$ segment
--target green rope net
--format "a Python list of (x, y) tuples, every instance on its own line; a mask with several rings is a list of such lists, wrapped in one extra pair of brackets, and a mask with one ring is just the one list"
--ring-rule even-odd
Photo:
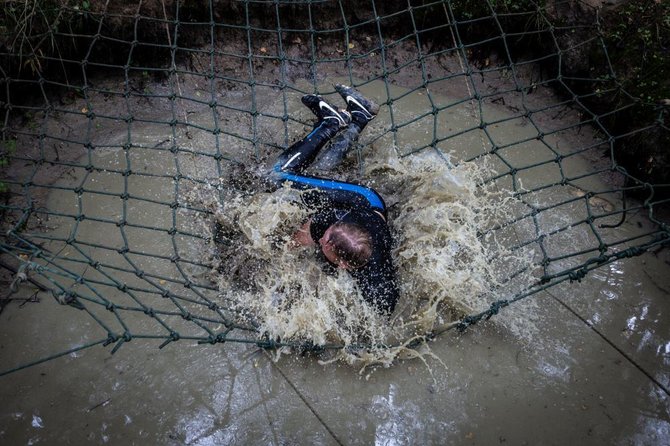
[[(515, 233), (510, 251), (533, 250), (534, 280), (453, 323), (434, 328), (415, 342), (422, 342), (452, 328), (464, 329), (508, 305), (566, 281), (579, 281), (592, 269), (669, 244), (670, 229), (663, 218), (668, 195), (667, 177), (658, 176), (653, 153), (643, 151), (643, 141), (653, 145), (668, 140), (665, 105), (631, 91), (612, 63), (612, 33), (606, 33), (598, 11), (576, 2), (440, 1), (234, 1), (182, 2), (172, 0), (104, 2), (35, 0), (26, 2), (4, 2), (0, 30), (0, 117), (2, 137), (2, 267), (12, 273), (10, 291), (25, 281), (52, 294), (59, 303), (73, 307), (73, 318), (90, 318), (102, 329), (102, 338), (45, 359), (101, 344), (113, 346), (112, 353), (132, 339), (159, 339), (161, 347), (179, 339), (207, 343), (242, 342), (268, 348), (289, 345), (305, 349), (340, 349), (342, 344), (314, 346), (266, 337), (217, 297), (218, 287), (203, 276), (213, 268), (197, 251), (211, 234), (194, 230), (187, 220), (209, 215), (212, 210), (185, 200), (185, 191), (228, 172), (232, 166), (261, 164), (275, 156), (309, 125), (309, 116), (293, 112), (302, 93), (333, 94), (327, 82), (334, 77), (364, 90), (374, 87), (385, 119), (367, 131), (356, 149), (361, 170), (370, 144), (393, 146), (401, 159), (430, 153), (450, 167), (469, 162), (488, 164), (491, 173), (480, 184), (510, 189), (518, 206), (479, 235)], [(406, 102), (421, 97), (421, 111), (405, 114)], [(419, 128), (422, 137), (407, 139), (404, 135)], [(463, 125), (447, 125), (459, 114)], [(633, 220), (635, 230), (621, 230)]]

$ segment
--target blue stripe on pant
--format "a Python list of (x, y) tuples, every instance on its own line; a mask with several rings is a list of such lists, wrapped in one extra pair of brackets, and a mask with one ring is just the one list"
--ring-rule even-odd
[(305, 190), (314, 189), (312, 196), (308, 195), (304, 197), (307, 205), (326, 204), (343, 206), (347, 208), (362, 207), (367, 207), (380, 212), (386, 217), (386, 207), (384, 202), (380, 195), (372, 189), (364, 186), (328, 179), (316, 177), (300, 175), (294, 173), (281, 170), (281, 166), (278, 163), (274, 168), (274, 172), (279, 182), (290, 181), (293, 188)]

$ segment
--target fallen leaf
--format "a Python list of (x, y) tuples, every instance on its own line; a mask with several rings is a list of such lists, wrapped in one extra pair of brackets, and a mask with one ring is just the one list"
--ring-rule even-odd
[(261, 53), (267, 53), (267, 49), (265, 47), (261, 47), (260, 50)]

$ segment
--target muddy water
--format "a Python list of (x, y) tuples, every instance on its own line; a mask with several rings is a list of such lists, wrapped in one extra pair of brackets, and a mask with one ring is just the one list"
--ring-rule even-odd
[[(265, 192), (261, 187), (239, 188), (236, 170), (210, 186), (194, 188), (188, 200), (215, 212), (208, 226), (218, 223), (225, 234), (225, 242), (214, 247), (217, 261), (215, 278), (224, 299), (260, 331), (273, 339), (312, 343), (317, 345), (400, 344), (398, 348), (366, 354), (362, 361), (388, 362), (405, 350), (402, 345), (432, 329), (487, 306), (490, 301), (509, 295), (532, 282), (532, 252), (522, 250), (510, 252), (504, 247), (510, 243), (492, 234), (485, 238), (477, 237), (479, 233), (493, 226), (510, 212), (515, 201), (509, 192), (477, 186), (492, 173), (491, 163), (486, 160), (453, 165), (448, 158), (465, 157), (483, 150), (481, 135), (473, 131), (469, 141), (461, 138), (460, 153), (446, 146), (443, 150), (429, 148), (406, 157), (400, 156), (432, 142), (432, 129), (448, 125), (455, 132), (470, 128), (474, 119), (471, 108), (455, 109), (438, 122), (409, 124), (426, 109), (426, 92), (411, 94), (397, 87), (387, 92), (382, 82), (364, 88), (365, 94), (384, 100), (384, 96), (400, 97), (395, 114), (381, 113), (365, 131), (359, 148), (338, 172), (321, 173), (368, 184), (376, 188), (389, 203), (391, 225), (397, 244), (394, 253), (402, 286), (402, 299), (390, 324), (381, 318), (360, 297), (350, 277), (343, 271), (327, 273), (311, 249), (290, 249), (286, 243), (309, 214), (297, 204), (299, 194), (288, 187), (276, 192)], [(297, 96), (287, 98), (290, 115), (309, 122), (310, 116), (302, 107)], [(281, 114), (282, 100), (263, 104), (264, 114)], [(393, 126), (400, 126), (400, 137), (374, 138)], [(274, 127), (260, 125), (260, 135), (282, 135)], [(360, 357), (345, 350), (338, 353), (347, 361), (361, 361)], [(272, 153), (264, 167), (248, 169), (259, 175), (272, 161)], [(513, 284), (503, 280), (517, 271), (522, 271)], [(439, 108), (449, 100), (432, 101)], [(341, 98), (330, 96), (332, 103), (341, 103)], [(352, 164), (358, 158), (362, 159), (357, 170)], [(281, 146), (281, 141), (275, 137), (270, 143)]]
[[(552, 233), (582, 218), (579, 202), (541, 214), (536, 223), (527, 218), (501, 231), (487, 231), (530, 209), (565, 199), (577, 190), (550, 189), (542, 194), (513, 199), (507, 179), (481, 187), (483, 181), (507, 170), (508, 163), (522, 170), (514, 179), (519, 190), (538, 181), (556, 181), (555, 163), (526, 171), (522, 168), (546, 160), (574, 142), (560, 139), (510, 144), (531, 139), (539, 129), (495, 106), (481, 107), (423, 89), (413, 92), (377, 82), (362, 86), (363, 94), (394, 105), (382, 108), (378, 117), (367, 127), (355, 149), (337, 172), (319, 173), (367, 184), (381, 192), (390, 208), (390, 223), (397, 245), (394, 252), (403, 294), (390, 325), (361, 300), (353, 282), (344, 271), (328, 272), (309, 249), (290, 249), (286, 242), (308, 214), (297, 203), (297, 192), (287, 188), (269, 191), (262, 180), (281, 148), (309, 131), (313, 118), (295, 92), (257, 97), (258, 117), (234, 111), (217, 114), (209, 110), (187, 113), (175, 109), (156, 114), (153, 124), (136, 120), (121, 128), (99, 128), (90, 137), (97, 147), (85, 157), (98, 171), (78, 170), (58, 180), (46, 206), (54, 212), (87, 218), (73, 224), (70, 217), (52, 217), (49, 237), (64, 240), (74, 237), (79, 243), (71, 245), (49, 240), (45, 247), (60, 256), (63, 269), (89, 279), (94, 284), (79, 284), (67, 277), (59, 279), (63, 288), (85, 293), (95, 304), (86, 308), (114, 332), (154, 335), (166, 333), (159, 319), (146, 318), (142, 312), (112, 313), (104, 309), (108, 302), (166, 311), (164, 322), (183, 336), (205, 336), (222, 329), (216, 322), (204, 322), (209, 332), (180, 318), (179, 313), (205, 314), (197, 302), (219, 302), (236, 322), (284, 342), (310, 342), (317, 345), (400, 344), (469, 313), (483, 310), (494, 300), (509, 297), (533, 285), (539, 274), (537, 244), (511, 252), (508, 247)], [(544, 248), (551, 257), (576, 249), (561, 242), (567, 237), (586, 247), (596, 239), (584, 225), (546, 238)], [(590, 169), (585, 163), (569, 157), (561, 166), (573, 175)], [(225, 104), (242, 108), (251, 100), (242, 93), (229, 92)], [(466, 161), (488, 151), (492, 143), (502, 147), (502, 156)], [(210, 243), (217, 222), (225, 235), (224, 243)], [(372, 358), (387, 362), (404, 349), (385, 351)], [(607, 187), (593, 178), (583, 189), (601, 190)], [(189, 123), (189, 128), (164, 125), (176, 117)], [(159, 298), (164, 291), (176, 294), (180, 301)], [(256, 146), (235, 136), (255, 138), (262, 143)], [(78, 186), (90, 191), (79, 195), (70, 190)], [(326, 96), (335, 104), (343, 103), (336, 94)], [(284, 124), (284, 114), (297, 121)], [(319, 91), (332, 91), (331, 86), (321, 85)], [(425, 113), (433, 109), (444, 109), (439, 114)], [(519, 330), (528, 330), (527, 324), (519, 322)], [(103, 267), (91, 268), (91, 262), (99, 262)], [(128, 286), (133, 293), (118, 292)], [(492, 123), (483, 130), (480, 122)]]
[[(127, 200), (108, 195), (53, 191), (46, 206), (53, 211), (97, 219), (73, 225), (71, 217), (51, 217), (49, 236), (78, 239), (76, 248), (54, 240), (44, 246), (60, 255), (63, 268), (92, 280), (109, 283), (109, 277), (136, 290), (136, 299), (157, 309), (174, 310), (174, 304), (156, 299), (155, 289), (165, 288), (185, 298), (200, 299), (201, 295), (233, 306), (244, 322), (285, 339), (354, 343), (387, 340), (402, 341), (465, 312), (486, 308), (491, 300), (509, 295), (533, 282), (534, 266), (510, 282), (503, 279), (537, 260), (537, 250), (508, 252), (505, 247), (552, 232), (584, 217), (583, 203), (563, 206), (540, 216), (537, 225), (526, 220), (481, 241), (476, 234), (529, 207), (509, 197), (504, 180), (485, 192), (475, 185), (506, 166), (497, 159), (484, 159), (472, 164), (461, 162), (487, 151), (489, 143), (480, 130), (473, 130), (405, 158), (399, 158), (433, 141), (437, 128), (438, 138), (478, 126), (481, 115), (467, 103), (412, 122), (429, 104), (446, 105), (451, 99), (425, 92), (410, 94), (401, 89), (372, 83), (361, 90), (382, 101), (394, 97), (393, 115), (386, 106), (362, 136), (360, 145), (335, 176), (365, 182), (378, 189), (391, 207), (391, 220), (398, 247), (394, 253), (403, 283), (403, 300), (390, 328), (356, 298), (356, 291), (347, 274), (326, 275), (309, 251), (285, 249), (284, 240), (305, 216), (305, 211), (292, 204), (296, 194), (288, 189), (268, 194), (247, 180), (263, 174), (280, 149), (263, 146), (258, 150), (224, 133), (216, 136), (196, 129), (172, 131), (168, 125), (136, 124), (106, 138), (106, 146), (93, 152), (92, 164), (107, 170), (87, 173), (82, 169), (59, 181), (60, 186), (131, 195)], [(281, 382), (263, 382), (270, 366), (239, 346), (177, 348), (195, 342), (184, 340), (159, 352), (157, 342), (136, 340), (123, 347), (112, 359), (104, 349), (91, 349), (39, 367), (40, 373), (7, 378), (2, 400), (23, 401), (2, 415), (7, 426), (0, 435), (34, 442), (66, 437), (103, 441), (125, 438), (134, 441), (163, 438), (167, 429), (175, 442), (190, 442), (212, 430), (219, 413), (228, 413), (226, 435), (275, 443), (277, 434), (258, 426), (258, 419), (272, 419), (268, 414), (294, 407), (293, 416), (280, 419), (280, 427), (318, 442), (330, 437), (315, 420), (300, 416), (300, 403)], [(107, 336), (90, 316), (56, 304), (46, 295), (42, 304), (7, 308), (2, 315), (3, 364), (17, 364)], [(284, 113), (284, 97), (262, 98), (254, 132), (263, 144), (281, 146), (305, 133), (311, 119), (296, 95), (286, 94), (287, 112), (306, 125), (267, 117)], [(498, 320), (524, 341), (531, 339), (546, 316), (530, 302), (503, 311)], [(90, 311), (116, 331), (149, 334), (163, 333), (161, 326), (145, 315), (124, 311), (122, 322), (93, 304)], [(588, 227), (582, 225), (546, 239), (551, 257), (574, 251), (574, 245), (591, 246), (597, 242)], [(518, 119), (492, 125), (489, 132), (500, 146), (534, 135), (535, 128)], [(530, 165), (553, 156), (544, 144), (507, 148), (504, 160), (519, 166)], [(614, 272), (603, 272), (580, 293), (619, 296), (630, 283)], [(214, 219), (227, 226), (233, 234), (236, 256), (221, 257), (221, 248), (207, 242)], [(88, 288), (59, 277), (64, 286), (120, 304), (128, 304), (128, 295), (107, 284)], [(527, 186), (561, 178), (554, 166), (524, 171), (518, 179)], [(578, 194), (579, 190), (556, 190), (529, 195), (525, 201), (538, 206)], [(58, 412), (73, 404), (88, 414), (87, 422), (59, 423)], [(218, 123), (227, 131), (253, 137), (248, 118)], [(207, 112), (188, 115), (190, 124), (213, 129), (218, 118)], [(198, 327), (172, 316), (168, 322), (182, 334), (203, 335)], [(566, 171), (581, 173), (593, 168), (586, 161), (571, 157), (565, 164)], [(616, 238), (626, 238), (641, 230), (633, 218), (617, 231)], [(488, 122), (506, 118), (505, 109), (484, 107), (484, 119)], [(585, 190), (605, 190), (607, 186), (595, 177), (579, 185)], [(216, 212), (214, 217), (200, 211), (169, 207), (173, 201)], [(628, 261), (624, 278), (642, 275), (641, 266)], [(210, 155), (218, 152), (240, 163), (216, 163)], [(640, 313), (628, 324), (634, 338), (644, 314)], [(558, 139), (549, 143), (557, 151), (575, 145)], [(152, 278), (153, 287), (134, 273), (137, 266)], [(133, 425), (149, 412), (155, 425)], [(191, 151), (174, 156), (169, 150), (172, 143)], [(559, 270), (580, 259), (568, 259), (551, 266)], [(651, 338), (662, 348), (668, 341), (655, 332)], [(400, 128), (396, 134), (377, 137), (392, 125)], [(106, 266), (95, 271), (86, 262), (92, 259)], [(261, 401), (248, 411), (245, 405), (248, 400)], [(144, 175), (119, 175), (125, 168)], [(183, 288), (186, 280), (195, 283), (194, 291)], [(391, 357), (375, 356), (363, 359), (389, 361)], [(175, 254), (185, 261), (176, 264), (169, 259)], [(24, 396), (20, 389), (42, 389)], [(609, 206), (617, 206), (617, 197), (608, 197)], [(132, 226), (115, 225), (125, 217)], [(126, 246), (132, 250), (124, 255), (117, 251)], [(174, 237), (166, 233), (173, 228), (180, 230)], [(279, 408), (277, 394), (286, 396)], [(175, 174), (195, 180), (174, 179)], [(289, 305), (288, 297), (300, 296)], [(320, 299), (313, 299), (317, 287)]]

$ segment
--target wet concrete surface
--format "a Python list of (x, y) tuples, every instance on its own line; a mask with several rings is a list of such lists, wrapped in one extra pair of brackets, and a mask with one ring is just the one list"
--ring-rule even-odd
[[(111, 356), (110, 348), (94, 347), (1, 377), (0, 443), (7, 444), (361, 444), (566, 445), (663, 445), (670, 441), (670, 338), (667, 317), (670, 269), (666, 250), (608, 264), (590, 273), (579, 283), (565, 282), (507, 308), (490, 321), (471, 328), (464, 333), (448, 332), (429, 344), (422, 359), (399, 360), (390, 368), (368, 368), (363, 370), (342, 364), (321, 365), (315, 357), (284, 356), (275, 362), (270, 354), (252, 345), (230, 343), (208, 346), (185, 340), (157, 349), (161, 341), (132, 340)], [(39, 292), (40, 303), (10, 304), (0, 316), (0, 354), (2, 370), (107, 336), (97, 323), (71, 308), (58, 305), (50, 295)], [(61, 210), (109, 220), (118, 219), (125, 207), (134, 224), (171, 228), (173, 215), (164, 205), (130, 200), (126, 205), (113, 198), (74, 200), (71, 193), (55, 191), (50, 199)], [(87, 187), (121, 193), (124, 188), (158, 202), (170, 202), (176, 194), (171, 178), (148, 178), (135, 185), (121, 186), (119, 174), (105, 180), (105, 172), (86, 177)], [(193, 156), (176, 165), (172, 157), (152, 156), (132, 160), (146, 172), (175, 174), (177, 165), (191, 176), (211, 177), (217, 172), (205, 158)], [(135, 227), (127, 231), (135, 250), (169, 256), (176, 250), (170, 240)], [(78, 241), (100, 242), (100, 232), (105, 232), (104, 243), (116, 248), (124, 241), (119, 232), (103, 229), (114, 225), (81, 225), (77, 230)], [(415, 135), (408, 140), (398, 131), (399, 149), (432, 141), (433, 116), (425, 124), (406, 125)], [(480, 134), (454, 138), (451, 153), (456, 161), (474, 155), (469, 149), (484, 150)], [(557, 209), (554, 220), (540, 221), (541, 230), (548, 233), (575, 218), (580, 208)], [(169, 261), (138, 256), (145, 270), (168, 276), (180, 276)], [(129, 265), (113, 250), (87, 247), (86, 255), (111, 265)], [(530, 160), (523, 151), (508, 150), (506, 161), (531, 164), (552, 155), (538, 149)], [(552, 164), (546, 168), (524, 171), (526, 184), (558, 177)], [(165, 137), (165, 128), (134, 129), (148, 143)], [(179, 251), (197, 261), (198, 239), (185, 237)], [(54, 219), (52, 234), (65, 236), (73, 229), (69, 220)], [(566, 239), (584, 244), (593, 243), (587, 228), (580, 227)], [(94, 161), (112, 167), (124, 160), (114, 149)], [(526, 125), (500, 130), (500, 137), (524, 138)], [(637, 233), (639, 226), (634, 218), (617, 231), (618, 238)], [(399, 100), (394, 120), (409, 122), (414, 116)], [(547, 245), (558, 256), (567, 242), (559, 238)], [(589, 169), (593, 166), (583, 159), (565, 170)], [(523, 239), (525, 229), (534, 237), (536, 228), (521, 225), (515, 236)], [(72, 263), (71, 270), (93, 277), (83, 264)], [(471, 108), (451, 111), (472, 122)], [(597, 189), (604, 180), (595, 178), (581, 187)], [(29, 298), (34, 293), (26, 286), (14, 298)], [(129, 319), (132, 326), (143, 327), (147, 318)], [(209, 146), (196, 135), (192, 147)], [(193, 267), (187, 273), (195, 277), (203, 268)], [(130, 285), (137, 278), (120, 274)], [(416, 97), (412, 107), (426, 106)], [(490, 109), (489, 121), (501, 110)], [(538, 195), (537, 201), (557, 199)]]
[[(437, 359), (401, 361), (389, 369), (359, 371), (343, 365), (320, 365), (314, 358), (284, 357), (277, 363), (257, 348), (230, 344), (220, 347), (175, 345), (159, 351), (154, 344), (133, 341), (112, 357), (105, 348), (93, 348), (3, 377), (0, 439), (7, 444), (63, 444), (87, 442), (117, 444), (165, 443), (170, 444), (537, 444), (665, 444), (670, 424), (668, 396), (636, 366), (667, 384), (667, 322), (657, 317), (636, 329), (635, 338), (652, 332), (651, 342), (632, 342), (621, 335), (621, 324), (634, 314), (607, 306), (596, 327), (617, 345), (620, 352), (546, 293), (533, 298), (539, 300), (541, 324), (532, 339), (521, 339), (493, 321), (459, 334), (447, 334), (429, 345)], [(39, 347), (52, 336), (63, 338), (62, 328), (48, 326), (20, 338), (3, 331), (2, 345), (18, 343), (26, 358), (49, 351)], [(40, 311), (29, 306), (44, 307), (46, 311), (68, 311), (47, 299), (40, 304), (29, 304), (13, 314), (26, 325), (39, 325)], [(595, 277), (575, 287), (581, 302), (611, 289)], [(75, 344), (90, 335), (90, 326), (67, 330)], [(668, 296), (646, 295), (647, 305), (662, 305)]]

